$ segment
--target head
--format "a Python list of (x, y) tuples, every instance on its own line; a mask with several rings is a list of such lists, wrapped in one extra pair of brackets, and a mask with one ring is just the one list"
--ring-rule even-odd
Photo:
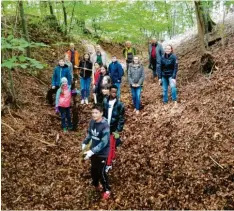
[(75, 47), (74, 43), (70, 43), (70, 49), (73, 50), (74, 50)]
[(101, 46), (100, 45), (96, 45), (96, 52), (101, 52)]
[(61, 85), (62, 87), (67, 86), (68, 82), (68, 81), (66, 77), (62, 77), (61, 81)]
[(69, 57), (67, 53), (64, 55), (64, 61), (69, 61)]
[(62, 59), (59, 59), (59, 66), (63, 66), (62, 67), (66, 64), (65, 63), (64, 59), (60, 58)]
[(101, 121), (102, 120), (103, 112), (103, 108), (101, 104), (95, 104), (92, 108), (92, 119), (95, 121)]
[(110, 88), (110, 99), (115, 99), (117, 97), (117, 93), (118, 87), (116, 85), (112, 85)]
[(127, 48), (130, 48), (131, 46), (131, 41), (126, 41), (125, 44)]
[(151, 40), (151, 41), (152, 44), (156, 44), (157, 42), (157, 40), (154, 36)]
[(96, 61), (94, 65), (95, 69), (99, 69), (100, 67), (99, 63), (97, 62)]
[(117, 61), (117, 57), (116, 56), (112, 56), (112, 62), (116, 62)]
[(139, 62), (139, 57), (138, 56), (134, 56), (133, 59), (133, 63), (135, 64), (139, 64), (140, 60)]
[(172, 45), (167, 45), (165, 51), (166, 55), (167, 54), (173, 53), (173, 49)]
[(83, 57), (85, 59), (83, 60), (87, 60), (86, 61), (90, 59), (90, 55), (87, 53), (85, 53)]
[(107, 67), (108, 66), (104, 65), (102, 66), (101, 67), (101, 73), (104, 75), (107, 71)]

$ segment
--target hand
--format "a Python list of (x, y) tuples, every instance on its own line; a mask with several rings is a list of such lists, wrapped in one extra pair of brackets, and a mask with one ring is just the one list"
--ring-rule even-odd
[(52, 86), (52, 89), (55, 89), (55, 86)]
[(82, 151), (86, 148), (86, 144), (82, 144), (82, 145), (81, 147)]
[(86, 155), (84, 159), (85, 160), (89, 159), (94, 153), (90, 150), (83, 153), (86, 154)]
[(174, 84), (176, 85), (176, 79), (171, 79)]
[(135, 84), (135, 87), (139, 87), (140, 85), (139, 84)]
[(55, 109), (56, 114), (57, 113), (59, 113), (59, 108), (57, 106)]
[(159, 84), (161, 87), (162, 83), (162, 79), (159, 79)]
[(117, 132), (113, 132), (113, 135), (115, 139), (118, 139), (120, 136), (118, 132), (116, 131)]
[(78, 93), (77, 92), (76, 89), (73, 89), (71, 93), (74, 94)]

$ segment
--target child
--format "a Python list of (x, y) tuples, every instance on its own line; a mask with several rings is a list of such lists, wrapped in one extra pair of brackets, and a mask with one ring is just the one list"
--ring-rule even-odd
[(89, 124), (88, 132), (87, 136), (83, 142), (82, 145), (82, 149), (83, 151), (92, 139), (92, 141), (91, 146), (89, 151), (85, 152), (86, 156), (85, 156), (84, 160), (91, 158), (91, 171), (92, 183), (98, 191), (99, 185), (99, 181), (101, 182), (103, 189), (104, 193), (103, 194), (103, 199), (108, 199), (110, 195), (110, 189), (108, 181), (108, 177), (105, 171), (106, 166), (106, 162), (108, 155), (109, 151), (109, 147), (110, 129), (107, 121), (103, 116), (103, 108), (100, 104), (95, 104), (92, 109), (92, 119)]
[(101, 72), (100, 64), (96, 62), (94, 65), (93, 78), (93, 92), (94, 102), (96, 105), (97, 101), (97, 96), (95, 92), (95, 88), (97, 84), (98, 79)]
[(68, 81), (64, 76), (61, 80), (61, 86), (58, 90), (56, 94), (56, 113), (60, 112), (61, 114), (62, 128), (64, 132), (67, 132), (67, 128), (66, 121), (67, 120), (68, 127), (69, 131), (73, 129), (71, 121), (70, 111), (71, 95), (71, 91), (69, 86), (68, 85)]
[(59, 88), (61, 82), (61, 78), (64, 77), (66, 77), (68, 81), (68, 84), (70, 87), (71, 83), (71, 76), (70, 71), (67, 65), (65, 64), (64, 59), (60, 59), (58, 63), (58, 65), (54, 70), (52, 78), (52, 84), (51, 88), (48, 92), (46, 97), (49, 104), (52, 105), (53, 105), (53, 94), (55, 94)]
[(103, 103), (104, 107), (103, 112), (105, 118), (108, 119), (108, 123), (110, 126), (110, 151), (108, 156), (106, 172), (108, 172), (108, 170), (112, 168), (112, 161), (115, 157), (116, 141), (120, 142), (119, 135), (119, 131), (120, 133), (123, 129), (125, 120), (124, 119), (125, 110), (124, 107), (123, 103), (119, 101), (117, 96), (118, 88), (115, 84), (110, 87), (110, 96), (104, 99)]

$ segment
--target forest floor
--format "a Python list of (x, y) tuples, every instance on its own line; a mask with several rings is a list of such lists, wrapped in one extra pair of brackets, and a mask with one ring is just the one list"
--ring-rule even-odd
[[(59, 209), (158, 209), (234, 209), (234, 135), (233, 124), (234, 101), (233, 97), (234, 91), (234, 38), (230, 37), (228, 44), (224, 50), (217, 44), (211, 49), (215, 59), (213, 74), (203, 75), (198, 71), (199, 49), (195, 48), (179, 58), (180, 67), (178, 75), (178, 107), (174, 107), (172, 102), (166, 105), (162, 105), (162, 94), (161, 87), (151, 79), (151, 71), (146, 68), (146, 79), (143, 90), (142, 99), (143, 108), (138, 116), (134, 115), (129, 87), (125, 79), (122, 89), (121, 98), (126, 108), (126, 123), (121, 136), (123, 143), (117, 150), (117, 158), (109, 175), (112, 192), (111, 198), (107, 201), (103, 201), (97, 193), (92, 189), (89, 170), (91, 161), (83, 161), (81, 153), (81, 142), (85, 138), (87, 127), (91, 117), (91, 105), (80, 106), (80, 116), (79, 131), (66, 134), (61, 133), (59, 116), (55, 115), (55, 110), (45, 104), (45, 95), (48, 87), (41, 81), (20, 71), (15, 71), (14, 76), (15, 85), (18, 89), (21, 103), (18, 110), (9, 109), (2, 117), (2, 209)], [(49, 83), (52, 71), (52, 61), (48, 61), (50, 67), (47, 72), (43, 72), (43, 76)], [(107, 52), (121, 55), (120, 49), (104, 48)], [(44, 50), (39, 52), (46, 59), (48, 54)], [(55, 142), (59, 134), (59, 143)]]

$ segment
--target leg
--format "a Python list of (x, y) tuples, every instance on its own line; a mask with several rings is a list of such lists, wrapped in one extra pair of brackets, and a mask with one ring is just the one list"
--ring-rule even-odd
[(136, 88), (131, 87), (132, 97), (134, 108), (136, 108), (136, 90), (135, 92)]
[(91, 78), (87, 78), (86, 81), (86, 98), (89, 98), (90, 94), (90, 88), (91, 82)]
[(140, 109), (141, 101), (141, 93), (142, 87), (137, 87), (136, 90), (136, 108), (139, 112)]
[(100, 180), (103, 187), (104, 192), (106, 191), (110, 191), (110, 185), (109, 187), (108, 177), (106, 171), (105, 172), (106, 166), (106, 158), (98, 158), (101, 160), (99, 161), (100, 163), (99, 167), (100, 166), (99, 170), (100, 172)]
[(115, 148), (113, 147), (115, 147), (114, 144), (115, 146), (114, 141), (115, 141), (113, 135), (110, 135), (110, 148), (107, 161), (107, 166), (111, 166), (112, 164), (113, 156)]
[(169, 84), (168, 78), (162, 77), (162, 81), (163, 95), (163, 102), (166, 103), (168, 102), (168, 82)]
[(169, 78), (169, 82), (171, 89), (172, 101), (177, 101), (177, 93), (176, 82), (175, 84), (171, 76), (170, 78)]
[(50, 105), (53, 105), (54, 103), (53, 95), (56, 94), (57, 91), (59, 87), (56, 86), (55, 89), (52, 89), (52, 88), (48, 90), (46, 97), (47, 100)]
[(157, 76), (156, 63), (156, 59), (152, 59), (153, 75), (153, 77), (156, 78)]
[(85, 97), (85, 80), (82, 78), (80, 78), (80, 83), (81, 95), (83, 101)]
[(69, 130), (70, 129), (72, 129), (71, 117), (70, 112), (70, 107), (69, 107), (67, 108), (66, 109), (66, 117)]
[(94, 155), (94, 156), (91, 157), (91, 170), (92, 184), (96, 187), (98, 187), (99, 183), (100, 174), (99, 167), (98, 157)]
[(114, 84), (118, 87), (117, 94), (117, 98), (120, 99), (120, 93), (121, 87), (121, 83), (116, 83)]
[(62, 107), (59, 107), (59, 110), (61, 115), (62, 129), (66, 129), (66, 109)]

